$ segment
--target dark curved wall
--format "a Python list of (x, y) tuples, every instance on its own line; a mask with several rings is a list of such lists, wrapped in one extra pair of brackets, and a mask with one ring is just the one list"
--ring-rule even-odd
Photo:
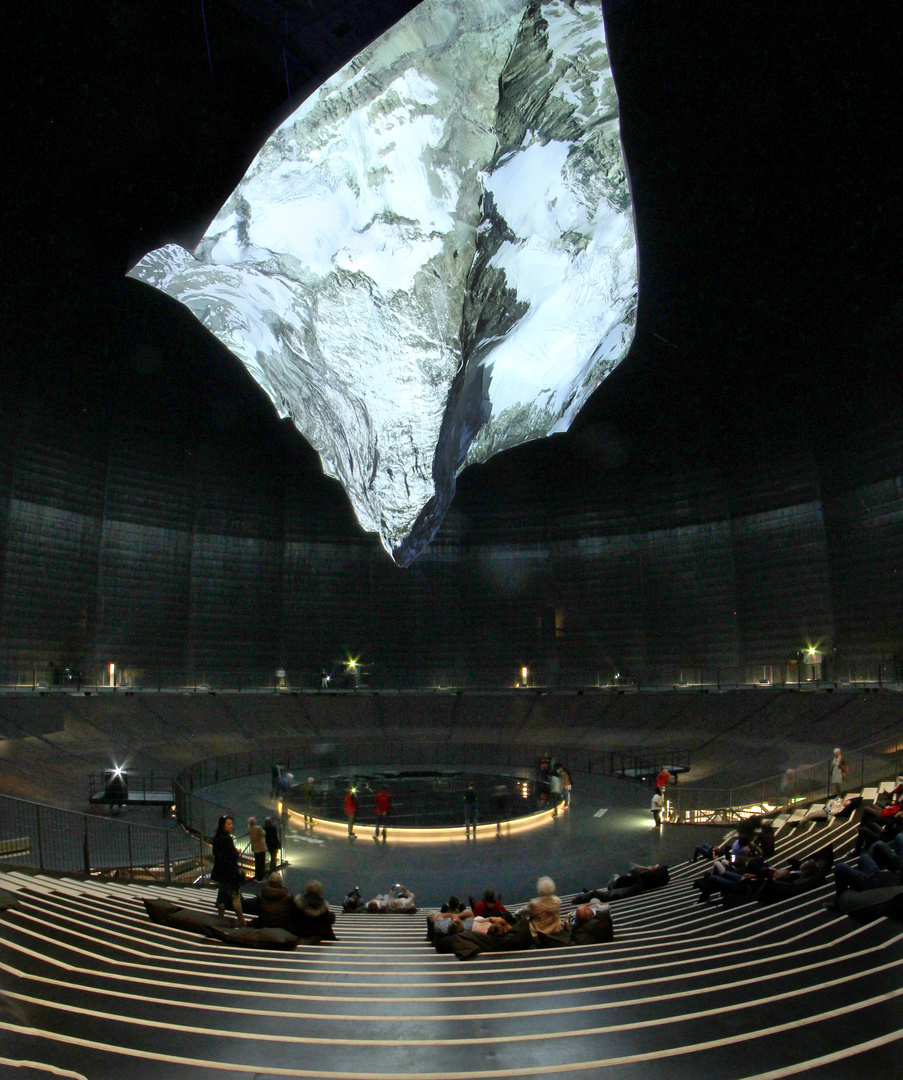
[(692, 671), (781, 664), (807, 643), (838, 649), (844, 662), (898, 654), (903, 611), (903, 460), (901, 431), (850, 433), (820, 456), (783, 445), (744, 470), (704, 462), (705, 444), (681, 460), (679, 440), (664, 458), (651, 461), (637, 445), (618, 467), (573, 449), (576, 438), (526, 447), (464, 477), (457, 501), (432, 547), (406, 571), (394, 566), (373, 538), (358, 531), (339, 487), (316, 474), (308, 449), (272, 416), (251, 428), (210, 424), (188, 435), (173, 422), (161, 433), (115, 413), (72, 415), (62, 400), (54, 410), (45, 403), (2, 419), (6, 443), (0, 495), (2, 665), (8, 670), (73, 666), (89, 671), (109, 662), (172, 682), (227, 671), (270, 674), (282, 667), (301, 683), (347, 655), (361, 655), (373, 685), (418, 682), (513, 681), (526, 663), (537, 682), (592, 682), (618, 671), (625, 677), (671, 681)]
[[(903, 640), (903, 312), (898, 269), (903, 223), (895, 142), (900, 25), (891, 5), (835, 9), (655, 5), (609, 0), (604, 5), (640, 246), (640, 307), (632, 353), (589, 401), (569, 434), (513, 451), (463, 475), (451, 512), (431, 547), (405, 572), (356, 527), (343, 493), (323, 477), (311, 449), (281, 422), (241, 367), (182, 309), (123, 276), (140, 254), (166, 241), (197, 239), (277, 119), (348, 54), (411, 5), (342, 3), (342, 17), (324, 0), (279, 6), (274, 26), (252, 19), (241, 4), (223, 4), (205, 39), (196, 6), (165, 0), (153, 9), (126, 1), (115, 12), (62, 5), (19, 17), (10, 56), (16, 141), (6, 149), (19, 168), (7, 193), (3, 226), (8, 234), (0, 294), (0, 667), (13, 677), (50, 680), (54, 668), (116, 665), (171, 683), (227, 671), (311, 681), (345, 655), (361, 655), (373, 684), (512, 682), (526, 663), (537, 681), (590, 682), (620, 674), (645, 681), (688, 681), (785, 661), (810, 642), (825, 649), (836, 674), (869, 657), (893, 664)], [(287, 12), (300, 19), (286, 60)]]

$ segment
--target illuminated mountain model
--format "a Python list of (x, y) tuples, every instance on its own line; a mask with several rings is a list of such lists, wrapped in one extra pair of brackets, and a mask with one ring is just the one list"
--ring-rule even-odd
[(589, 395), (625, 355), (632, 338), (637, 298), (637, 259), (632, 210), (619, 134), (618, 107), (598, 0), (439, 0), (423, 3), (311, 95), (269, 138), (193, 253), (174, 245), (149, 253), (131, 274), (179, 299), (244, 363), (283, 416), (289, 416), (320, 455), (325, 472), (343, 482), (362, 527), (377, 532), (398, 563), (407, 564), (429, 543), (451, 502), (460, 469), (522, 442), (566, 430)]

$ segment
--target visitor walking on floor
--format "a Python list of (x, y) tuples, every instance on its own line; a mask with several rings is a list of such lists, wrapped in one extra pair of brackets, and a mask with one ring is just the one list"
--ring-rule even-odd
[(344, 807), (348, 822), (348, 833), (349, 839), (357, 839), (354, 830), (354, 826), (357, 816), (359, 806), (354, 787), (349, 787), (346, 791), (344, 799)]
[(473, 831), (474, 840), (476, 837), (476, 832), (478, 808), (478, 799), (475, 781), (470, 781), (468, 787), (464, 793), (464, 819), (466, 839), (469, 839), (471, 828)]
[(842, 753), (841, 748), (836, 747), (833, 752), (833, 758), (831, 764), (830, 784), (834, 794), (840, 796), (844, 794), (846, 780), (849, 770)]
[(312, 831), (313, 826), (312, 807), (315, 793), (314, 776), (309, 776), (301, 789), (300, 796), (301, 805), (303, 816), (303, 825), (305, 830)]
[(654, 827), (657, 829), (661, 827), (661, 813), (664, 807), (665, 801), (664, 797), (660, 788), (656, 787), (651, 802), (650, 807), (654, 822)]
[(375, 795), (375, 803), (376, 823), (374, 835), (374, 840), (379, 838), (380, 829), (382, 829), (383, 840), (386, 840), (386, 827), (387, 819), (391, 811), (391, 795), (386, 788), (384, 784)]

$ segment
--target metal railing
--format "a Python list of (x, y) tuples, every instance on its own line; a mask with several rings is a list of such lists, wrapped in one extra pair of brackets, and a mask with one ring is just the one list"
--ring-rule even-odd
[(798, 658), (785, 658), (759, 664), (727, 665), (684, 663), (651, 665), (609, 664), (598, 666), (559, 662), (553, 667), (538, 661), (528, 666), (526, 677), (521, 666), (506, 663), (483, 668), (395, 668), (379, 662), (362, 661), (354, 666), (339, 661), (329, 667), (268, 670), (162, 669), (134, 664), (91, 665), (80, 668), (54, 666), (41, 662), (0, 672), (0, 689), (41, 692), (176, 692), (383, 691), (548, 689), (629, 692), (640, 690), (675, 689), (707, 691), (737, 688), (771, 688), (798, 689), (884, 687), (903, 689), (903, 656), (877, 656), (848, 659), (827, 654), (817, 663), (809, 663), (803, 650)]
[[(165, 796), (171, 802), (173, 780), (171, 776), (152, 772), (140, 773), (123, 769), (121, 774), (125, 783), (129, 801), (148, 804), (154, 801), (154, 796)], [(106, 769), (88, 774), (89, 802), (100, 801), (100, 796), (106, 793), (108, 783), (114, 770)]]
[[(688, 786), (669, 788), (667, 795), (670, 820), (701, 824), (713, 820), (736, 820), (754, 813), (769, 812), (776, 808), (790, 808), (793, 804), (825, 800), (833, 794), (830, 783), (832, 763), (826, 760), (813, 765), (804, 766), (754, 782), (730, 788), (700, 788)], [(845, 791), (856, 792), (903, 773), (903, 736), (869, 744), (844, 754), (848, 770)]]
[(158, 879), (168, 884), (175, 878), (198, 875), (210, 856), (202, 842), (180, 829), (168, 829), (136, 824), (97, 814), (87, 814), (0, 795), (0, 867), (20, 865), (46, 870), (91, 874), (113, 872), (132, 878)]
[(375, 770), (385, 766), (477, 768), (483, 771), (507, 771), (517, 775), (534, 771), (537, 763), (545, 757), (553, 757), (572, 773), (591, 773), (640, 779), (653, 773), (663, 766), (689, 768), (689, 752), (681, 749), (644, 747), (636, 750), (602, 751), (594, 748), (507, 743), (503, 744), (455, 743), (453, 751), (444, 752), (439, 743), (394, 742), (383, 740), (375, 743), (351, 742), (330, 744), (297, 742), (285, 747), (251, 751), (201, 760), (183, 769), (174, 782), (176, 813), (179, 821), (189, 831), (203, 838), (211, 835), (221, 814), (232, 812), (230, 808), (199, 793), (214, 785), (243, 777), (260, 776), (269, 795), (272, 770), (277, 765), (300, 780), (312, 772), (319, 774), (365, 768)]

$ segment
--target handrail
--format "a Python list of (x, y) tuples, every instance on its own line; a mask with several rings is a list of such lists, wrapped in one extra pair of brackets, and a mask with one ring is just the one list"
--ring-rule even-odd
[(183, 769), (177, 776), (173, 784), (177, 817), (187, 830), (199, 836), (210, 836), (214, 820), (231, 809), (196, 793), (195, 789), (203, 789), (225, 781), (247, 776), (269, 776), (274, 765), (306, 775), (308, 771), (358, 769), (366, 765), (375, 769), (385, 766), (430, 767), (485, 766), (490, 752), (492, 768), (518, 768), (552, 754), (573, 773), (631, 776), (647, 775), (665, 765), (689, 768), (689, 750), (666, 747), (647, 747), (603, 752), (596, 748), (508, 743), (486, 746), (482, 744), (455, 744), (453, 761), (442, 758), (446, 748), (432, 744), (382, 742), (369, 744), (353, 741), (331, 743), (331, 752), (324, 752), (322, 744), (312, 741), (298, 741), (288, 746), (248, 751), (201, 760)]
[[(750, 783), (729, 788), (707, 788), (684, 785), (668, 791), (671, 816), (688, 821), (692, 815), (722, 810), (731, 815), (740, 815), (751, 808), (788, 806), (796, 802), (808, 801), (833, 794), (830, 789), (831, 762), (826, 759), (813, 765), (801, 766), (790, 773), (776, 774)], [(848, 769), (845, 790), (852, 791), (876, 784), (903, 771), (903, 734), (884, 737), (844, 753)]]
[(127, 873), (131, 877), (139, 873), (160, 878), (168, 884), (184, 864), (191, 868), (203, 865), (206, 853), (204, 844), (184, 831), (128, 822), (104, 815), (86, 813), (0, 794), (0, 837), (27, 838), (28, 843), (2, 855), (0, 861), (14, 865), (32, 866), (38, 869), (91, 874), (99, 872)]

